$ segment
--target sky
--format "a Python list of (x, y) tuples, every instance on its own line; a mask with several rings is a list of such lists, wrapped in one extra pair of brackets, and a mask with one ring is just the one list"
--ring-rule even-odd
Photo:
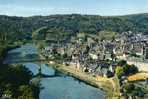
[(148, 13), (148, 0), (0, 0), (0, 15), (19, 16), (29, 16), (40, 15), (47, 16), (45, 15), (62, 14), (83, 14), (100, 15), (104, 16), (121, 15), (131, 14), (142, 13)]

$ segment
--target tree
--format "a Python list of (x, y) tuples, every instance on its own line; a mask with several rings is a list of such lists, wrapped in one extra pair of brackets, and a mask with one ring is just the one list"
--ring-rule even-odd
[(20, 99), (34, 99), (33, 95), (33, 91), (30, 86), (26, 85), (21, 85), (19, 88), (19, 90), (21, 95), (17, 98)]
[(120, 60), (118, 63), (118, 66), (123, 66), (127, 64), (128, 63), (124, 60)]
[(3, 96), (4, 95), (10, 98), (12, 97), (13, 93), (12, 91), (8, 89), (7, 91), (7, 89), (3, 92)]
[(35, 96), (37, 96), (38, 90), (37, 92), (38, 88), (37, 87), (30, 85), (30, 81), (32, 78), (32, 74), (28, 69), (21, 65), (5, 65), (1, 63), (0, 68), (1, 66), (0, 73), (0, 96), (5, 95), (7, 95), (7, 97), (11, 97), (15, 99), (36, 99)]
[[(142, 89), (142, 88), (136, 86), (132, 83), (128, 83), (130, 82), (126, 83), (123, 87), (124, 92), (128, 95), (126, 96), (130, 96), (137, 97), (135, 96), (142, 97), (144, 96), (144, 93)], [(138, 98), (138, 99), (142, 99), (140, 98)], [(136, 98), (136, 99), (137, 99), (137, 98)]]
[(134, 74), (138, 72), (138, 68), (134, 65), (129, 65), (127, 64), (123, 66), (125, 76), (126, 75)]
[(113, 40), (111, 39), (115, 38), (116, 33), (112, 31), (100, 31), (98, 34), (101, 40)]
[(124, 71), (123, 67), (119, 66), (117, 66), (115, 70), (116, 75), (120, 78), (120, 77), (124, 75)]
[(126, 83), (124, 86), (124, 91), (129, 94), (130, 93), (135, 89), (135, 88), (134, 84), (130, 83)]
[(40, 50), (42, 50), (44, 47), (45, 46), (43, 42), (38, 42), (37, 44), (37, 48)]

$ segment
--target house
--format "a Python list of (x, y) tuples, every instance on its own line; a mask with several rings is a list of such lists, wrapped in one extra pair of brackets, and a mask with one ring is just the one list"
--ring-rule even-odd
[(94, 73), (95, 72), (97, 67), (98, 67), (98, 64), (96, 63), (90, 63), (88, 67), (88, 71), (91, 73)]
[(110, 53), (112, 53), (115, 48), (116, 47), (114, 43), (110, 42), (108, 42), (104, 45), (105, 47), (105, 52)]
[(144, 59), (148, 59), (148, 46), (144, 46), (144, 51), (143, 49), (144, 53), (143, 51), (144, 57)]
[(114, 68), (110, 67), (110, 64), (104, 62), (100, 62), (99, 64), (98, 62), (98, 66), (95, 71), (95, 74), (100, 76), (107, 77), (112, 77), (113, 75), (113, 71), (112, 73), (113, 70), (112, 69)]
[(94, 60), (97, 60), (98, 59), (98, 55), (91, 53), (89, 53), (90, 57)]
[(144, 44), (140, 42), (135, 42), (131, 44), (132, 47), (132, 51), (138, 55), (143, 55), (143, 50)]
[(111, 55), (111, 53), (107, 52), (105, 54), (105, 60), (110, 59), (108, 60), (112, 60)]
[(66, 54), (65, 53), (65, 49), (61, 47), (62, 48), (58, 48), (57, 50), (57, 54), (58, 53), (62, 55)]

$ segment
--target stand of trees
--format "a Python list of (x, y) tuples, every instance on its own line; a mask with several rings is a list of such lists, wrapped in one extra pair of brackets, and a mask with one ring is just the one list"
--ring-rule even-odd
[(32, 77), (32, 73), (26, 68), (24, 66), (18, 65), (7, 65), (1, 64), (0, 67), (0, 97), (10, 97), (12, 99), (37, 99), (39, 90), (38, 91), (38, 87), (33, 85), (29, 85), (31, 84), (29, 83)]
[(126, 76), (134, 74), (138, 72), (138, 68), (134, 65), (129, 65), (125, 62), (127, 61), (122, 60), (118, 63), (118, 67), (117, 65), (115, 72), (116, 70), (116, 74), (120, 79), (122, 76)]
[[(48, 30), (44, 29), (49, 34), (45, 36), (56, 36), (54, 37), (57, 38), (63, 37), (63, 38), (74, 35), (77, 33), (82, 33), (82, 32), (91, 34), (94, 33), (96, 34), (97, 33), (104, 30), (111, 31), (115, 32), (120, 33), (128, 31), (133, 31), (133, 33), (140, 32), (147, 34), (148, 32), (148, 14), (142, 14), (123, 16), (112, 16), (114, 17), (109, 16), (89, 15), (82, 15), (76, 14), (73, 14), (69, 15), (60, 15), (42, 16), (22, 17), (18, 17), (0, 16), (0, 39), (6, 40), (10, 39), (21, 40), (25, 39), (30, 40), (33, 32), (39, 29), (44, 27), (48, 27)], [(51, 35), (51, 33), (54, 34), (54, 33), (58, 35)], [(40, 36), (44, 36), (45, 35), (42, 35)]]
[(31, 72), (28, 69), (21, 65), (13, 65), (3, 64), (3, 60), (5, 56), (5, 55), (9, 49), (16, 47), (18, 46), (14, 45), (10, 45), (8, 44), (8, 40), (3, 41), (2, 39), (0, 42), (0, 98), (9, 99), (38, 99), (39, 91), (39, 87), (34, 85), (32, 85), (30, 84), (30, 80), (31, 80), (33, 76)]
[(134, 99), (145, 99), (143, 98), (145, 93), (143, 89), (134, 85), (133, 83), (128, 83), (130, 82), (126, 83), (123, 87), (123, 91), (127, 94), (125, 94), (125, 97), (128, 97), (126, 98), (130, 97)]
[(128, 76), (134, 74), (138, 72), (138, 68), (136, 66), (132, 65), (128, 65), (126, 61), (124, 60), (122, 60), (118, 62), (118, 66), (117, 66), (115, 71), (117, 76), (118, 76), (120, 82), (118, 83), (120, 83), (121, 91), (125, 97), (127, 99), (131, 98), (132, 99), (144, 99), (145, 90), (144, 90), (140, 87), (137, 86), (132, 82), (127, 81), (126, 78)]

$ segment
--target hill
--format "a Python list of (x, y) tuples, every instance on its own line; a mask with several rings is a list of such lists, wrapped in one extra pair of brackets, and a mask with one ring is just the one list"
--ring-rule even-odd
[[(138, 32), (142, 32), (144, 34), (148, 34), (148, 14), (140, 14), (121, 16), (104, 16), (90, 15), (86, 15), (72, 14), (70, 15), (58, 15), (42, 16), (22, 17), (11, 16), (7, 16), (1, 15), (0, 18), (0, 39), (4, 39), (4, 38), (16, 40), (29, 39), (31, 39), (32, 32), (33, 32), (43, 27), (47, 27), (48, 32), (52, 33), (57, 33), (56, 37), (59, 37), (64, 35), (69, 36), (74, 35), (79, 32), (92, 33), (98, 33), (99, 31), (106, 30), (113, 31), (119, 33), (121, 33), (127, 31), (133, 31), (134, 33)], [(61, 34), (60, 35), (60, 36), (57, 35)]]

